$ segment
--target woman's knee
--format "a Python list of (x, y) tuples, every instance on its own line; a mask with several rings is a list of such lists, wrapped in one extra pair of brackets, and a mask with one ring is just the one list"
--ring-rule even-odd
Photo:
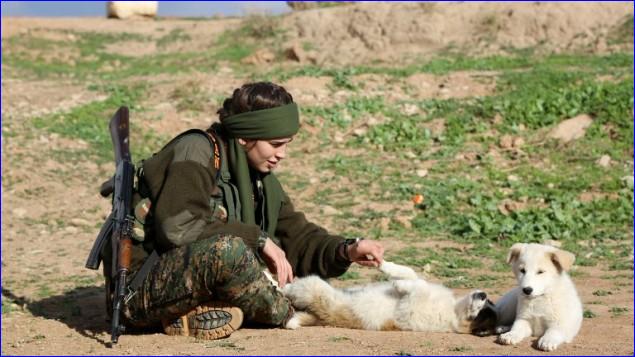
[(230, 235), (221, 235), (216, 237), (201, 241), (195, 243), (192, 248), (192, 260), (204, 270), (213, 272), (214, 279), (218, 282), (226, 282), (236, 280), (236, 279), (250, 281), (256, 278), (262, 269), (261, 265), (256, 257), (249, 247), (245, 244), (242, 238)]

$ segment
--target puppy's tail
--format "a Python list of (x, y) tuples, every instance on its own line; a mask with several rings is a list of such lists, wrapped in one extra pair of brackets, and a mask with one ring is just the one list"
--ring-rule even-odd
[(414, 270), (408, 267), (390, 262), (384, 260), (379, 267), (380, 271), (386, 274), (392, 279), (397, 279), (414, 280), (419, 278)]

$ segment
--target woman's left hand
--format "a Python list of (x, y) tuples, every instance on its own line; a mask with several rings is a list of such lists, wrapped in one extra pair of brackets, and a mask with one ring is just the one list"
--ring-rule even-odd
[(293, 271), (291, 266), (287, 259), (284, 251), (280, 248), (268, 237), (262, 250), (262, 254), (268, 268), (272, 273), (276, 274), (280, 288), (282, 288), (293, 280)]
[(379, 267), (380, 264), (383, 260), (384, 249), (380, 242), (363, 239), (354, 244), (350, 245), (346, 247), (348, 255), (352, 262), (365, 266)]

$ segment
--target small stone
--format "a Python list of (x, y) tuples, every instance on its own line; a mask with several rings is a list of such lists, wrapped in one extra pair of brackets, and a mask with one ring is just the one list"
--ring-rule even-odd
[(581, 138), (585, 135), (587, 128), (592, 124), (593, 120), (589, 115), (585, 114), (581, 114), (573, 118), (568, 119), (561, 122), (547, 135), (551, 138), (553, 138), (565, 143)]
[(63, 230), (66, 232), (70, 234), (74, 234), (79, 232), (79, 229), (77, 227), (73, 226), (68, 226)]
[(357, 137), (359, 137), (364, 136), (367, 132), (367, 128), (363, 127), (362, 128), (358, 128), (353, 130), (353, 135)]
[(428, 172), (428, 170), (426, 169), (419, 169), (421, 170), (417, 170), (416, 173), (418, 177), (422, 177), (422, 178), (427, 176)]
[(340, 213), (337, 209), (333, 207), (328, 205), (323, 205), (325, 206), (321, 206), (321, 209), (322, 213), (328, 216), (337, 215)]
[(85, 226), (90, 226), (91, 224), (90, 222), (84, 219), (80, 218), (72, 218), (70, 221), (71, 225), (78, 227)]
[(414, 104), (407, 103), (403, 105), (402, 110), (401, 112), (406, 115), (408, 116), (412, 116), (418, 113), (419, 112), (419, 108), (418, 106)]
[(417, 158), (417, 156), (414, 152), (410, 151), (406, 151), (404, 154), (405, 157), (406, 155), (406, 158), (413, 159)]
[(600, 166), (606, 168), (610, 166), (611, 162), (611, 157), (607, 155), (603, 155), (595, 162)]

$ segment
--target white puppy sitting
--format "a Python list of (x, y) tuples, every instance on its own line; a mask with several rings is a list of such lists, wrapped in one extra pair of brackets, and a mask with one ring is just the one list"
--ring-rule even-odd
[(515, 344), (530, 336), (541, 336), (536, 346), (540, 349), (546, 351), (553, 351), (564, 342), (571, 342), (580, 329), (583, 316), (582, 305), (573, 283), (567, 273), (573, 263), (575, 258), (573, 254), (550, 246), (535, 244), (516, 243), (511, 247), (507, 260), (510, 264), (518, 282), (518, 286), (503, 296), (496, 304), (496, 310), (498, 314), (498, 332), (509, 331), (498, 336), (498, 342), (506, 345)]
[(343, 289), (335, 289), (325, 281), (316, 276), (301, 278), (283, 287), (283, 292), (292, 302), (295, 308), (299, 309), (284, 327), (291, 329), (295, 329), (301, 326), (320, 325), (369, 330), (402, 330), (470, 333), (477, 327), (474, 323), (478, 321), (479, 326), (485, 323), (476, 319), (480, 312), (487, 304), (486, 293), (477, 290), (457, 300), (452, 291), (442, 285), (429, 283), (422, 279), (410, 268), (384, 261), (380, 266), (380, 270), (396, 280)]

